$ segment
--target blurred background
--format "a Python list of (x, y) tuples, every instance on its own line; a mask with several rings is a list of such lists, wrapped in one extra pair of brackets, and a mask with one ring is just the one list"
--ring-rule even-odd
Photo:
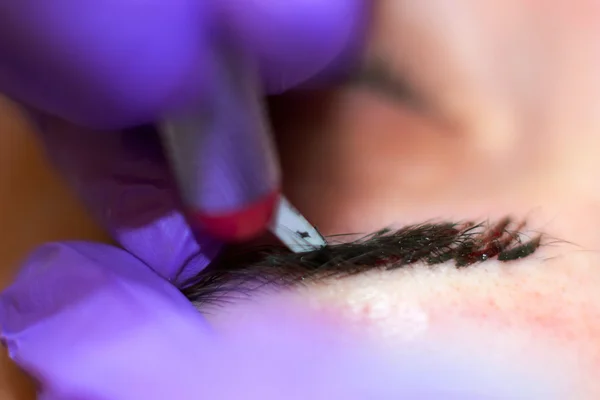
[[(105, 240), (106, 236), (90, 219), (77, 199), (62, 182), (46, 161), (43, 152), (36, 143), (32, 127), (15, 105), (0, 96), (0, 268), (0, 289), (8, 285), (19, 267), (20, 262), (31, 250), (45, 242), (66, 239), (82, 239)], [(34, 385), (10, 363), (3, 351), (0, 355), (0, 400), (35, 399)]]

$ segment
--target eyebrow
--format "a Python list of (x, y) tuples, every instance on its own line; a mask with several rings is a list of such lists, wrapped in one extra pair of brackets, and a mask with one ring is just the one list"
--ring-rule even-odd
[(205, 269), (183, 285), (182, 293), (197, 307), (222, 304), (244, 296), (250, 296), (257, 291), (266, 288), (285, 289), (300, 285), (320, 283), (332, 279), (339, 279), (376, 270), (388, 271), (407, 267), (418, 262), (433, 266), (448, 262), (452, 262), (457, 269), (472, 267), (488, 260), (495, 259), (504, 263), (530, 256), (542, 245), (543, 234), (538, 233), (532, 236), (524, 234), (525, 221), (514, 221), (508, 216), (494, 223), (452, 222), (432, 222), (410, 225), (397, 230), (385, 229), (349, 242), (338, 241), (352, 235), (338, 235), (329, 237), (330, 244), (324, 248), (304, 253), (293, 253), (283, 246), (275, 245), (253, 247), (239, 251), (226, 252)]

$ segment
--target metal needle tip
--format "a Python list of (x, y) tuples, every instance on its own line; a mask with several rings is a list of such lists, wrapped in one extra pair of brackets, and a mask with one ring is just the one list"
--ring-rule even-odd
[(272, 233), (280, 239), (289, 249), (295, 253), (307, 252), (319, 249), (326, 246), (327, 243), (323, 236), (318, 232), (316, 228), (307, 221), (298, 210), (293, 207), (286, 198), (282, 196), (278, 205), (275, 211), (275, 216), (270, 229)]

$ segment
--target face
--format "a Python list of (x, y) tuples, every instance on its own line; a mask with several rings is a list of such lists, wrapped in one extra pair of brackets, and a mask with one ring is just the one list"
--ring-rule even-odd
[[(539, 249), (528, 257), (506, 263), (493, 259), (459, 270), (450, 261), (434, 269), (420, 263), (392, 271), (378, 269), (348, 277), (329, 279), (295, 287), (252, 294), (266, 301), (241, 300), (221, 306), (207, 314), (215, 329), (232, 336), (242, 321), (260, 321), (263, 315), (305, 315), (343, 336), (350, 335), (399, 351), (417, 348), (432, 354), (453, 352), (474, 369), (513, 370), (512, 383), (526, 370), (536, 376), (555, 398), (597, 398), (600, 394), (600, 314), (599, 201), (600, 97), (600, 9), (595, 2), (582, 0), (576, 8), (568, 2), (478, 2), (474, 0), (389, 1), (375, 3), (375, 20), (363, 65), (363, 77), (380, 68), (389, 79), (384, 85), (356, 82), (325, 92), (296, 95), (275, 100), (272, 107), (288, 197), (324, 234), (368, 233), (387, 226), (397, 227), (429, 220), (496, 221), (508, 214), (527, 224), (519, 229), (531, 237), (541, 233), (545, 239)], [(401, 95), (386, 92), (392, 81), (405, 87)]]

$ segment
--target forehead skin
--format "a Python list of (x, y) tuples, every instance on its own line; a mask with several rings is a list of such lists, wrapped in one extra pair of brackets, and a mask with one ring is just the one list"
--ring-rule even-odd
[(569, 398), (596, 399), (600, 393), (597, 377), (600, 370), (600, 301), (597, 293), (600, 282), (600, 257), (568, 243), (541, 249), (529, 258), (509, 263), (501, 263), (494, 260), (469, 269), (456, 270), (451, 264), (434, 269), (420, 265), (404, 270), (376, 271), (360, 276), (340, 279), (278, 293), (265, 292), (250, 302), (241, 301), (236, 305), (228, 305), (208, 314), (209, 320), (216, 329), (226, 334), (264, 328), (263, 314), (274, 314), (274, 319), (283, 321), (291, 315), (307, 313), (319, 323), (334, 329), (340, 338), (359, 336), (361, 340), (393, 351), (424, 348), (433, 353), (457, 352), (459, 360), (476, 363), (482, 369), (506, 369), (517, 371), (512, 379), (518, 380), (521, 373), (532, 373), (549, 386), (557, 385), (554, 399), (569, 393)]
[[(548, 245), (527, 259), (505, 264), (490, 261), (478, 268), (456, 271), (449, 267), (435, 273), (423, 267), (405, 271), (379, 272), (300, 289), (288, 294), (270, 294), (271, 304), (294, 304), (335, 325), (342, 335), (356, 332), (394, 349), (417, 345), (453, 349), (466, 357), (477, 355), (488, 361), (509, 368), (526, 365), (542, 374), (546, 383), (559, 382), (570, 389), (569, 398), (594, 399), (600, 397), (600, 255), (600, 179), (600, 133), (600, 74), (600, 24), (598, 11), (584, 0), (572, 7), (566, 2), (501, 2), (494, 7), (469, 0), (415, 2), (408, 0), (376, 2), (376, 22), (369, 45), (370, 54), (390, 61), (391, 69), (405, 77), (428, 100), (429, 110), (417, 112), (374, 93), (348, 87), (319, 96), (305, 95), (281, 99), (272, 107), (284, 171), (284, 188), (293, 203), (325, 233), (369, 232), (391, 224), (403, 225), (438, 218), (459, 220), (498, 219), (508, 213), (528, 220), (528, 228), (567, 242)], [(226, 331), (241, 314), (234, 305), (210, 316), (216, 327)], [(247, 307), (242, 318), (255, 318), (261, 311)]]

